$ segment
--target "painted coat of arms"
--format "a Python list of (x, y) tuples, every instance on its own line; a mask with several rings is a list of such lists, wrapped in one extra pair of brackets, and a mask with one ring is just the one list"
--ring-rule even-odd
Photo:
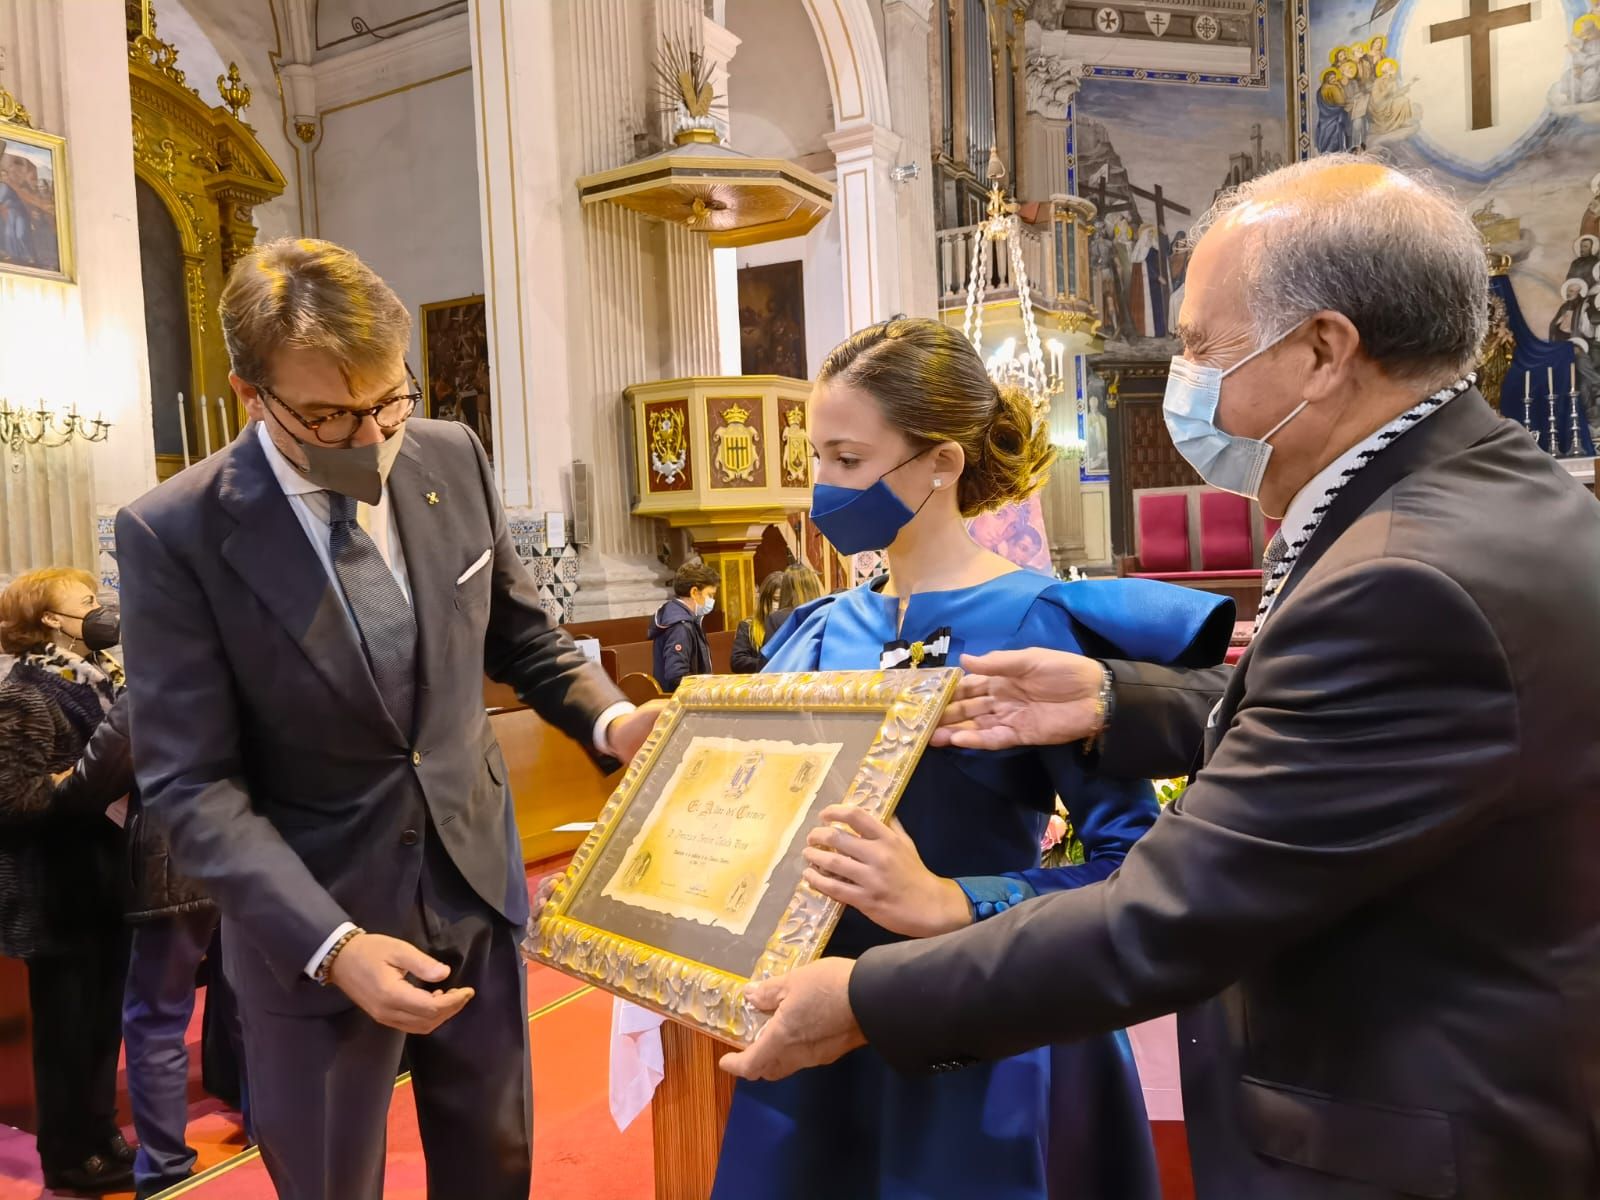
[(723, 423), (713, 433), (715, 448), (714, 460), (725, 481), (741, 480), (753, 481), (758, 463), (759, 431), (748, 424), (749, 410), (738, 404), (732, 404), (723, 411)]

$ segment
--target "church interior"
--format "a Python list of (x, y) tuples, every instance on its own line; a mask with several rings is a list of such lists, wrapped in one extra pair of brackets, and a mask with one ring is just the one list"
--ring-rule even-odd
[[(1019, 565), (1061, 578), (1152, 577), (1235, 599), (1234, 656), (1248, 644), (1273, 522), (1248, 500), (1208, 487), (1176, 451), (1161, 414), (1195, 223), (1229, 187), (1318, 155), (1362, 150), (1447, 185), (1480, 230), (1492, 278), (1490, 330), (1478, 376), (1485, 396), (1590, 489), (1600, 428), (1600, 7), (1592, 0), (692, 0), (3, 0), (0, 15), (0, 583), (46, 564), (83, 569), (113, 602), (121, 583), (114, 525), (121, 509), (242, 437), (250, 418), (235, 392), (217, 304), (231, 268), (256, 245), (281, 238), (322, 239), (353, 250), (396, 291), (413, 318), (407, 364), (422, 388), (417, 415), (466, 424), (486, 451), (515, 545), (544, 608), (637, 704), (658, 697), (649, 626), (682, 563), (699, 560), (721, 580), (705, 625), (714, 671), (727, 672), (738, 626), (760, 613), (762, 581), (802, 563), (833, 593), (882, 572), (881, 552), (839, 553), (813, 524), (807, 396), (827, 353), (854, 331), (897, 315), (942, 320), (974, 342), (991, 375), (1047, 402), (1054, 466), (1037, 496), (973, 521), (973, 537)], [(634, 1030), (602, 991), (535, 965), (527, 986), (536, 1097), (534, 1196), (626, 1200), (706, 1196), (731, 1089), (708, 1038), (673, 1024)], [(507, 689), (486, 681), (484, 703), (505, 757), (530, 888), (566, 864), (618, 783)], [(241, 1200), (275, 1194), (239, 1116), (226, 1065), (200, 1052), (209, 1032), (204, 990), (190, 1028), (189, 1141), (200, 1150), (193, 1178), (164, 1195)], [(39, 1175), (25, 966), (0, 957), (0, 1200), (56, 1196)], [(1167, 1198), (1192, 1197), (1171, 1025), (1157, 1020), (1133, 1039)], [(387, 1196), (425, 1194), (417, 1117), (401, 1075), (390, 1119)]]

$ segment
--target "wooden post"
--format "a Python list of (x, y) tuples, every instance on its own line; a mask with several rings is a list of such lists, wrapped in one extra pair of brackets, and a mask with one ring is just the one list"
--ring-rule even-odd
[(704, 1200), (711, 1195), (724, 1129), (733, 1094), (734, 1079), (717, 1068), (716, 1063), (731, 1047), (687, 1027), (669, 1020), (661, 1026), (664, 1076), (652, 1099), (656, 1200)]

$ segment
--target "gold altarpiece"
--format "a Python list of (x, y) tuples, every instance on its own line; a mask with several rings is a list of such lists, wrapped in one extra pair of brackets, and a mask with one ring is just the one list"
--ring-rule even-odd
[[(203, 444), (194, 397), (210, 397), (209, 419), (216, 428), (216, 397), (228, 397), (231, 429), (242, 422), (228, 382), (228, 358), (215, 307), (224, 281), (233, 264), (255, 243), (254, 208), (283, 194), (287, 180), (240, 115), (251, 98), (234, 68), (217, 82), (227, 106), (209, 106), (186, 82), (174, 47), (158, 37), (150, 0), (128, 0), (126, 7), (135, 174), (152, 188), (169, 212), (180, 236), (191, 350), (189, 402), (186, 412), (188, 443), (198, 458)], [(165, 479), (183, 467), (181, 455), (157, 454), (158, 478)], [(155, 396), (154, 404), (176, 404), (176, 397)]]

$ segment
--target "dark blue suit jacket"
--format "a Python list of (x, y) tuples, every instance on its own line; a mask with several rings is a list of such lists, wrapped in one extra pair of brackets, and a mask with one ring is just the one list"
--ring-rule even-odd
[[(229, 955), (247, 976), (234, 983), (273, 1011), (330, 1011), (345, 1002), (338, 991), (318, 989), (303, 973), (308, 960), (335, 927), (348, 919), (370, 931), (397, 934), (414, 908), (429, 823), (473, 891), (510, 922), (527, 919), (526, 889), (504, 760), (488, 724), (483, 701), (483, 674), (510, 685), (544, 718), (587, 746), (600, 713), (621, 695), (540, 608), (535, 586), (516, 554), (485, 455), (473, 435), (461, 424), (412, 419), (389, 481), (393, 514), (402, 541), (419, 629), (416, 728), (399, 729), (381, 699), (347, 612), (266, 460), (253, 426), (224, 450), (155, 489), (118, 514), (117, 529), (134, 764), (147, 812), (168, 828), (175, 865), (202, 885), (255, 954)], [(456, 582), (487, 549), (489, 565)]]

